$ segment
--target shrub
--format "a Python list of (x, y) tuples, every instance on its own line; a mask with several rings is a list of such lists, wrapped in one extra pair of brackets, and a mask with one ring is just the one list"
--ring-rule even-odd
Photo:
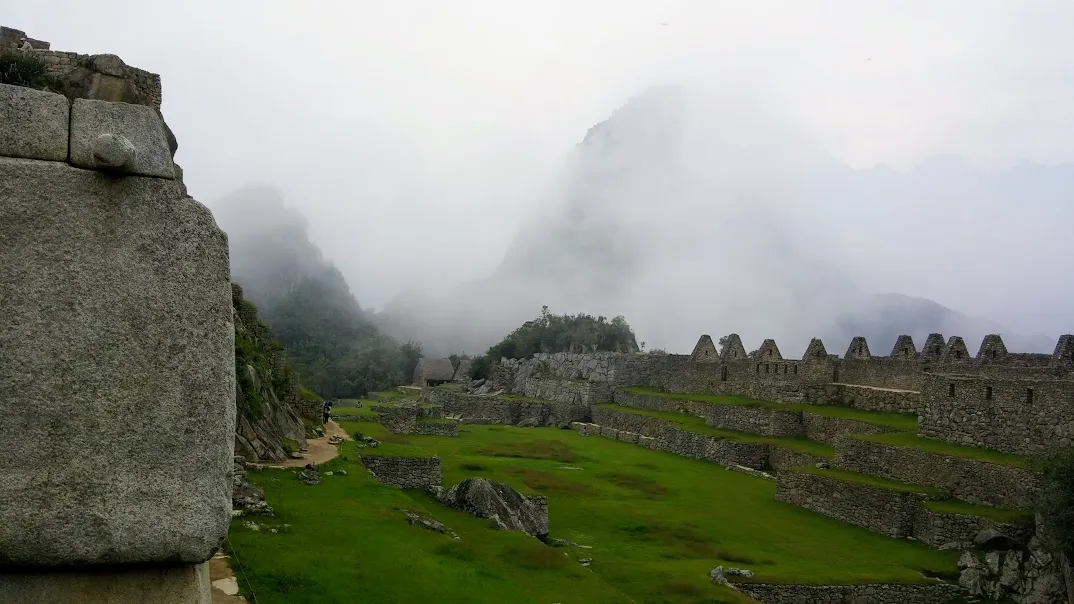
[(476, 357), (472, 360), (470, 367), (469, 377), (474, 380), (485, 379), (489, 377), (491, 367), (489, 359), (487, 355)]
[(545, 305), (539, 317), (524, 324), (512, 332), (499, 343), (490, 348), (486, 356), (494, 360), (504, 357), (511, 358), (527, 358), (536, 353), (577, 352), (638, 352), (640, 348), (634, 333), (623, 316), (619, 316), (609, 320), (604, 316), (595, 317), (586, 314), (566, 315), (553, 315)]
[(0, 51), (0, 84), (6, 84), (50, 91), (59, 92), (61, 88), (60, 82), (49, 72), (47, 62), (42, 58), (28, 52), (20, 51)]

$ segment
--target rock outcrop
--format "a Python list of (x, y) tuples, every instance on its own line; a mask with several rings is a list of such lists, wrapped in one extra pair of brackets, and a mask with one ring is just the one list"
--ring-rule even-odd
[(1061, 560), (1050, 551), (1040, 533), (1041, 523), (1037, 523), (1038, 534), (1033, 536), (1024, 547), (1014, 539), (996, 534), (992, 531), (983, 531), (976, 540), (979, 549), (964, 552), (958, 565), (961, 570), (959, 584), (972, 595), (991, 601), (1010, 601), (1019, 604), (1065, 604), (1067, 600)]
[(256, 306), (244, 299), (241, 287), (232, 283), (232, 299), (235, 330), (236, 412), (235, 453), (251, 461), (280, 461), (288, 459), (294, 450), (306, 448), (304, 423), (295, 411), (300, 395), (300, 389), (296, 375), (280, 345), (274, 341), (269, 326), (258, 318)]
[(466, 479), (438, 496), (441, 503), (493, 521), (501, 530), (512, 530), (521, 531), (544, 541), (548, 536), (547, 499), (541, 496), (526, 498), (509, 486), (487, 478), (474, 477)]
[(263, 489), (247, 481), (245, 465), (243, 458), (236, 456), (232, 475), (233, 485), (233, 493), (232, 497), (233, 507), (233, 515), (260, 515), (273, 516), (273, 510), (265, 500)]

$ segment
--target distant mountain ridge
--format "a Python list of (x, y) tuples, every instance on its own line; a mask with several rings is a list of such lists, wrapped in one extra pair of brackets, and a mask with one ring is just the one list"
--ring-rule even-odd
[[(831, 351), (840, 351), (856, 335), (866, 335), (877, 354), (886, 354), (898, 335), (909, 332), (919, 345), (930, 332), (963, 336), (972, 350), (986, 333), (1001, 333), (1012, 350), (1050, 352), (1057, 336), (1017, 334), (998, 322), (973, 317), (923, 297), (888, 292), (927, 283), (915, 265), (958, 279), (992, 297), (996, 308), (1028, 304), (1012, 290), (1031, 286), (1038, 301), (1073, 291), (1058, 281), (1005, 266), (1012, 247), (992, 234), (1010, 233), (1021, 238), (1015, 250), (1053, 261), (1074, 250), (1063, 233), (1074, 221), (1074, 167), (1025, 164), (999, 174), (976, 171), (959, 158), (937, 157), (904, 174), (884, 167), (858, 171), (819, 151), (792, 130), (736, 101), (714, 100), (677, 88), (658, 88), (638, 96), (588, 132), (574, 151), (556, 194), (521, 231), (498, 269), (488, 278), (461, 286), (454, 294), (435, 300), (413, 292), (388, 304), (379, 319), (389, 332), (421, 339), (429, 350), (480, 352), (545, 303), (555, 311), (627, 316), (643, 340), (687, 352), (700, 333), (739, 333), (748, 340), (774, 336), (789, 357), (804, 350), (810, 337), (821, 336)], [(1012, 228), (1031, 220), (1039, 237)], [(953, 229), (981, 232), (981, 236), (950, 237)], [(1002, 278), (1011, 287), (990, 287)]]

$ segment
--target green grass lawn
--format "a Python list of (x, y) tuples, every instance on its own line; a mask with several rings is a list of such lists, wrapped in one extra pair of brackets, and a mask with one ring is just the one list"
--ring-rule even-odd
[(622, 390), (635, 395), (651, 396), (716, 404), (745, 406), (788, 411), (806, 411), (817, 415), (858, 421), (900, 431), (917, 432), (917, 418), (915, 414), (867, 411), (839, 405), (818, 405), (793, 403), (780, 403), (735, 396), (670, 393), (647, 388), (630, 387)]
[[(407, 603), (411, 602), (524, 603), (700, 603), (749, 601), (733, 592), (708, 584), (708, 570), (720, 564), (753, 569), (757, 580), (804, 583), (917, 582), (924, 580), (922, 572), (949, 575), (957, 570), (955, 553), (933, 551), (917, 543), (892, 539), (774, 500), (772, 482), (724, 470), (716, 465), (598, 437), (583, 437), (566, 430), (501, 426), (464, 426), (459, 437), (393, 435), (372, 422), (343, 422), (344, 429), (382, 440), (374, 454), (440, 455), (446, 488), (469, 476), (484, 476), (505, 482), (526, 494), (548, 495), (551, 536), (591, 547), (551, 548), (524, 534), (495, 531), (487, 522), (441, 506), (423, 492), (405, 492), (377, 484), (355, 460), (355, 443), (344, 443), (344, 458), (331, 461), (322, 470), (346, 468), (348, 476), (324, 476), (320, 485), (307, 488), (288, 470), (251, 471), (250, 479), (263, 487), (278, 516), (266, 521), (271, 526), (292, 525), (276, 534), (246, 529), (241, 518), (233, 522), (229, 541), (261, 604), (320, 602)], [(459, 533), (461, 541), (405, 524), (402, 509), (423, 510)], [(580, 566), (579, 558), (593, 558), (591, 567)]]
[(1017, 467), (1030, 467), (1031, 462), (1029, 458), (1017, 455), (976, 447), (959, 445), (939, 440), (919, 437), (913, 433), (891, 433), (875, 435), (858, 435), (854, 437), (865, 440), (895, 446), (906, 447), (928, 452)]
[(645, 410), (611, 404), (600, 404), (599, 407), (611, 410), (648, 416), (663, 419), (678, 424), (682, 430), (703, 434), (730, 441), (779, 445), (795, 451), (806, 453), (829, 459), (834, 458), (834, 450), (831, 446), (805, 438), (775, 437), (763, 436), (745, 432), (716, 428), (706, 425), (703, 418), (682, 413)]

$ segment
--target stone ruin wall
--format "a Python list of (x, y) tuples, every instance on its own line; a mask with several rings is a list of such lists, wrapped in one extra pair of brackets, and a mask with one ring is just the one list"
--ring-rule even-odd
[(840, 468), (898, 481), (940, 488), (950, 493), (957, 498), (971, 503), (1004, 507), (1024, 507), (1029, 505), (1037, 487), (1037, 478), (1034, 472), (1026, 468), (979, 461), (963, 457), (950, 456), (848, 437), (838, 443), (834, 465)]
[(976, 446), (1025, 455), (1039, 454), (1055, 446), (1070, 448), (1074, 443), (1074, 381), (1051, 379), (1006, 379), (944, 375), (931, 375), (926, 380), (922, 395), (923, 404), (920, 413), (920, 435), (962, 444)]
[(790, 471), (777, 473), (775, 496), (776, 500), (796, 505), (842, 521), (896, 538), (905, 538), (913, 535), (914, 519), (923, 499), (920, 494), (895, 491), (869, 485), (853, 483), (814, 473)]
[(360, 459), (362, 464), (379, 482), (405, 489), (422, 489), (441, 486), (442, 478), (441, 460), (438, 456), (425, 457), (385, 456), (366, 454), (361, 454)]
[[(502, 360), (497, 369), (497, 386), (518, 394), (546, 392), (548, 380), (573, 381), (590, 388), (578, 401), (591, 406), (594, 402), (630, 400), (619, 388), (635, 385), (675, 393), (731, 395), (781, 402), (845, 405), (869, 411), (917, 412), (922, 418), (922, 436), (1025, 454), (1039, 452), (1051, 446), (1073, 446), (1074, 431), (1074, 336), (1061, 336), (1052, 355), (1008, 352), (999, 335), (986, 335), (976, 355), (970, 355), (962, 338), (932, 334), (920, 351), (909, 336), (900, 336), (888, 357), (873, 356), (864, 338), (854, 338), (843, 357), (828, 354), (820, 340), (813, 339), (802, 359), (785, 359), (774, 341), (767, 339), (757, 351), (748, 355), (738, 336), (731, 334), (719, 354), (706, 353), (700, 341), (693, 355), (617, 354), (541, 354), (525, 360)], [(948, 375), (960, 375), (956, 398), (947, 397), (940, 386)], [(752, 431), (759, 419), (747, 417), (752, 411), (726, 411), (745, 415), (741, 419)], [(712, 425), (734, 429), (737, 420), (729, 417), (723, 426), (715, 417)], [(1034, 403), (1026, 404), (1027, 390), (1034, 390)], [(694, 414), (707, 407), (699, 405)], [(829, 442), (836, 434), (822, 439)]]
[[(162, 101), (161, 79), (159, 75), (127, 65), (115, 55), (90, 55), (63, 51), (51, 50), (48, 42), (35, 40), (31, 42), (32, 49), (25, 51), (43, 60), (52, 75), (65, 84), (65, 94), (74, 98), (90, 98), (146, 105), (159, 111)], [(19, 40), (27, 37), (23, 31), (0, 26), (0, 51), (19, 49)]]
[(446, 388), (428, 388), (423, 394), (423, 399), (441, 406), (445, 416), (459, 417), (464, 424), (482, 424), (532, 426), (546, 426), (567, 427), (573, 421), (588, 421), (590, 414), (590, 406), (577, 403), (566, 403), (555, 401), (541, 401), (519, 400), (508, 395), (498, 396), (470, 394)]
[(378, 422), (393, 434), (405, 434), (443, 436), (458, 436), (458, 425), (452, 422), (442, 421), (427, 421), (427, 415), (420, 407), (393, 407), (377, 406), (375, 410), (379, 412)]
[(757, 584), (756, 583), (735, 585), (736, 589), (765, 604), (845, 604), (851, 602), (860, 602), (872, 604), (937, 604), (951, 601), (962, 594), (962, 590), (954, 585), (939, 582), (932, 584), (876, 584), (823, 586), (813, 585)]
[(6, 289), (0, 306), (0, 476), (0, 600), (7, 603), (87, 601), (107, 597), (110, 602), (208, 603), (208, 560), (222, 545), (231, 517), (235, 421), (234, 326), (227, 239), (206, 207), (188, 196), (175, 167), (165, 125), (154, 107), (81, 98), (0, 84), (0, 274)]

